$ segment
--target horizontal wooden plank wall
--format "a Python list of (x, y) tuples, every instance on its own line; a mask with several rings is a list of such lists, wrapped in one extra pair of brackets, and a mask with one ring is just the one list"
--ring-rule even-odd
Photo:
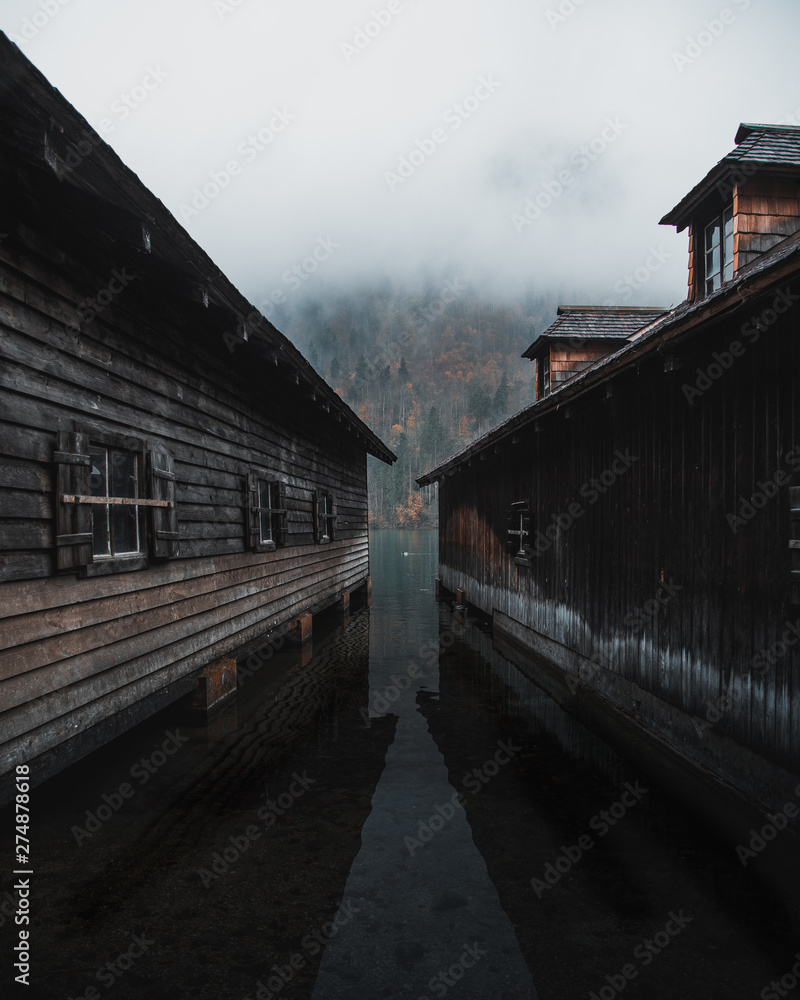
[(571, 348), (554, 344), (550, 350), (551, 388), (555, 388), (589, 366), (612, 350), (612, 346), (583, 345)]
[[(798, 399), (800, 328), (796, 308), (765, 331), (754, 345), (742, 337), (742, 325), (771, 305), (775, 292), (765, 299), (746, 302), (734, 319), (713, 329), (677, 354), (678, 369), (665, 374), (660, 358), (614, 380), (613, 396), (605, 398), (605, 386), (562, 409), (515, 433), (516, 444), (506, 441), (447, 478), (440, 488), (440, 573), (445, 587), (465, 590), (466, 598), (490, 614), (495, 608), (617, 673), (700, 721), (731, 699), (716, 729), (795, 773), (800, 767), (800, 645), (791, 647), (767, 670), (754, 669), (753, 658), (780, 639), (788, 623), (800, 623), (800, 606), (790, 604), (788, 541), (791, 535), (788, 484), (781, 485), (734, 534), (727, 517), (782, 472), (800, 484), (786, 457), (800, 442)], [(504, 546), (507, 505), (531, 497), (532, 530), (541, 532), (541, 552), (529, 568), (516, 565)], [(745, 354), (689, 404), (685, 390), (739, 337), (746, 346)], [(617, 453), (637, 458), (599, 493), (591, 482), (612, 468)], [(644, 611), (647, 601), (663, 599), (654, 615)], [(580, 517), (568, 517), (569, 504), (580, 504)], [(549, 525), (556, 539), (543, 537)]]
[(791, 177), (768, 177), (757, 175), (736, 186), (734, 196), (734, 259), (736, 269), (742, 268), (781, 241), (800, 229), (800, 201), (797, 197), (797, 182)]
[[(358, 587), (368, 576), (366, 449), (276, 373), (237, 371), (218, 331), (204, 329), (201, 309), (188, 320), (169, 292), (150, 281), (145, 270), (94, 319), (71, 331), (77, 308), (107, 286), (113, 268), (137, 269), (116, 243), (53, 214), (40, 223), (32, 212), (0, 246), (0, 729), (0, 773), (44, 751), (310, 607), (319, 607)], [(168, 452), (174, 460), (181, 556), (138, 571), (86, 578), (53, 575), (56, 431), (74, 428), (129, 435)], [(245, 530), (247, 473), (251, 470), (286, 482), (288, 544), (268, 553), (250, 552)], [(331, 544), (314, 544), (313, 490), (331, 492), (337, 506), (336, 532)]]

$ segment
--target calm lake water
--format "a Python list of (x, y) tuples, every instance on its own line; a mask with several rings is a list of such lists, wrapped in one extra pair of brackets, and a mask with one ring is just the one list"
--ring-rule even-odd
[[(227, 1000), (417, 1000), (444, 996), (459, 1000), (612, 1000), (617, 996), (670, 1000), (790, 997), (800, 931), (790, 872), (739, 863), (733, 844), (711, 832), (680, 800), (574, 720), (493, 647), (489, 622), (435, 599), (436, 532), (377, 532), (372, 535), (373, 608), (354, 605), (347, 623), (331, 612), (315, 619), (313, 653), (292, 644), (242, 663), (237, 704), (210, 724), (199, 724), (175, 705), (33, 791), (32, 987), (13, 987), (11, 897), (0, 899), (0, 970), (14, 997)], [(11, 811), (1, 810), (3, 859), (10, 858)]]

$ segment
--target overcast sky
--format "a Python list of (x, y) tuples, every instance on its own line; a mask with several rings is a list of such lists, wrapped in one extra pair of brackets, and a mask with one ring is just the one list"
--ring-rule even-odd
[[(668, 305), (685, 299), (686, 239), (657, 222), (732, 146), (738, 123), (800, 120), (800, 75), (797, 68), (800, 6), (793, 0), (485, 0), (115, 0), (2, 0), (1, 26), (177, 217), (245, 295), (270, 315), (269, 294), (385, 276), (457, 275), (496, 296), (516, 295), (526, 286), (573, 301)], [(315, 251), (322, 262), (301, 284), (285, 275)], [(622, 291), (625, 274), (638, 274), (637, 289)], [(207, 185), (207, 202), (195, 197)]]

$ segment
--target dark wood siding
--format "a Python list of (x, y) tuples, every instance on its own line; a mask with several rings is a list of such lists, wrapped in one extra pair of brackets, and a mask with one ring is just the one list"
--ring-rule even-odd
[[(333, 416), (309, 398), (276, 366), (240, 364), (207, 311), (178, 300), (169, 281), (160, 279), (149, 259), (102, 232), (90, 232), (43, 194), (41, 203), (21, 200), (12, 234), (0, 243), (0, 614), (3, 638), (0, 667), (0, 773), (54, 746), (307, 609), (319, 608), (363, 583), (368, 575), (366, 450)], [(175, 496), (175, 512), (148, 521), (162, 536), (150, 531), (147, 568), (98, 576), (56, 573), (57, 453), (59, 442), (80, 433), (91, 437), (111, 434), (137, 440), (175, 478), (158, 486), (160, 498)], [(275, 552), (253, 552), (248, 542), (246, 484), (252, 472), (284, 484), (288, 513), (283, 543)], [(336, 534), (331, 544), (316, 545), (312, 512), (315, 490), (328, 492), (337, 506)], [(114, 272), (132, 276), (125, 288), (92, 319), (78, 311), (106, 287)], [(24, 190), (21, 179), (6, 164), (0, 180)]]
[(742, 268), (788, 236), (800, 230), (800, 200), (798, 194), (796, 177), (773, 177), (757, 175), (736, 186), (734, 197), (734, 252), (736, 269)]
[[(800, 325), (796, 309), (766, 328), (754, 345), (742, 335), (742, 326), (771, 306), (775, 291), (767, 299), (747, 301), (732, 320), (707, 329), (674, 353), (677, 369), (666, 374), (661, 356), (613, 378), (613, 395), (607, 399), (604, 384), (562, 408), (529, 424), (461, 466), (440, 485), (440, 571), (445, 587), (464, 590), (468, 599), (489, 613), (496, 609), (636, 683), (642, 690), (699, 719), (731, 693), (733, 704), (717, 727), (726, 735), (780, 765), (797, 771), (800, 722), (800, 645), (791, 647), (764, 671), (755, 668), (753, 658), (779, 640), (787, 624), (800, 621), (800, 608), (790, 602), (790, 485), (800, 483), (787, 458), (800, 441), (798, 386)], [(529, 568), (515, 564), (504, 543), (509, 503), (531, 497), (532, 530), (543, 533), (561, 517)], [(685, 390), (738, 338), (746, 352), (689, 403)], [(781, 472), (789, 477), (734, 534), (728, 519)], [(611, 469), (618, 454), (636, 458), (594, 501), (591, 482)], [(673, 584), (680, 588), (650, 617), (642, 610)], [(566, 517), (571, 502), (581, 505), (579, 517)]]

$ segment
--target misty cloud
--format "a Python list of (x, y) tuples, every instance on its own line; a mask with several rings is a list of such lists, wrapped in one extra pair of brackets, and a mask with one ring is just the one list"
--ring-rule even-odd
[[(618, 301), (620, 281), (630, 303), (674, 304), (685, 297), (686, 236), (658, 226), (659, 219), (731, 148), (739, 121), (785, 121), (800, 105), (800, 85), (792, 78), (800, 11), (791, 0), (728, 1), (656, 0), (503, 0), (493, 5), (457, 0), (345, 0), (339, 3), (248, 0), (5, 0), (0, 23), (30, 58), (132, 167), (254, 303), (268, 302), (276, 289), (300, 296), (318, 276), (321, 286), (459, 273), (488, 295), (519, 296), (526, 289), (561, 292), (588, 302)], [(292, 288), (283, 276), (313, 255), (321, 240), (336, 244), (336, 251)]]

